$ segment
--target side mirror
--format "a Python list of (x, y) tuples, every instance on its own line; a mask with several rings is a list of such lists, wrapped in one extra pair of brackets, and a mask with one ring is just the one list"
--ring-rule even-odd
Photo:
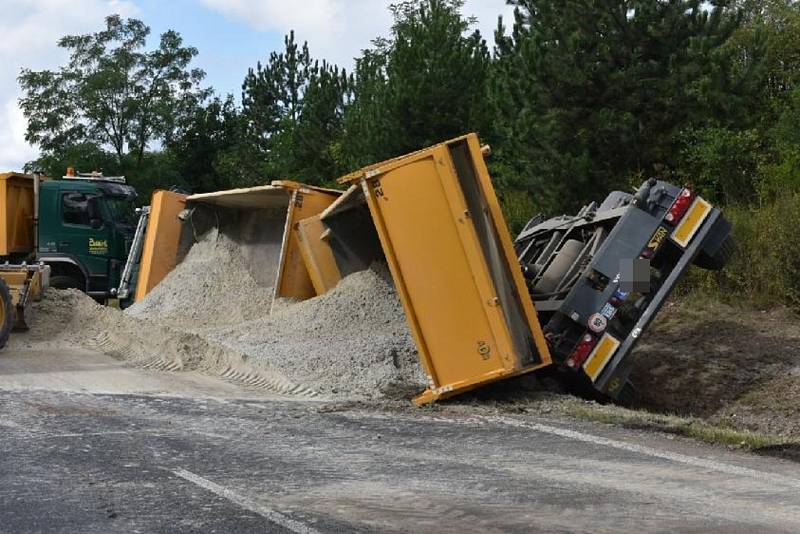
[(101, 229), (102, 228), (104, 223), (102, 219), (96, 218), (92, 218), (90, 221), (90, 225), (92, 229), (97, 230)]

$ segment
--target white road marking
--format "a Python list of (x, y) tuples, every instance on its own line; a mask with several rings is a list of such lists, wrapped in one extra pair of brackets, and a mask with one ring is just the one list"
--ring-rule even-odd
[(292, 519), (276, 511), (268, 509), (259, 503), (249, 498), (184, 469), (179, 469), (171, 471), (176, 475), (234, 503), (241, 507), (257, 514), (265, 518), (273, 523), (289, 530), (297, 534), (321, 534), (319, 531), (298, 521)]
[(602, 437), (581, 432), (537, 423), (531, 423), (498, 416), (479, 417), (488, 422), (493, 422), (521, 428), (525, 428), (578, 441), (605, 446), (667, 460), (732, 475), (754, 478), (772, 484), (776, 483), (800, 489), (800, 480), (773, 473), (761, 471), (704, 458), (700, 458)]

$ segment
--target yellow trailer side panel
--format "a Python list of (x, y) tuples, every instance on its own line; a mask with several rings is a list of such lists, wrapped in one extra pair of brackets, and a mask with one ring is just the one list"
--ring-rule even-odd
[(341, 279), (341, 275), (332, 252), (324, 238), (326, 229), (321, 220), (321, 215), (316, 215), (299, 221), (297, 228), (297, 235), (299, 248), (306, 268), (313, 284), (316, 294), (320, 295), (335, 287)]
[(457, 394), (490, 382), (532, 371), (550, 364), (551, 358), (516, 258), (511, 239), (486, 169), (477, 136), (473, 134), (374, 166), (345, 177), (340, 183), (357, 183), (361, 185), (423, 364), (431, 379), (431, 387), (414, 401), (422, 403)]
[(300, 240), (298, 234), (298, 223), (302, 220), (319, 214), (337, 199), (341, 193), (304, 187), (293, 190), (288, 210), (279, 267), (275, 296), (285, 298), (308, 299), (317, 294), (302, 256)]
[(477, 243), (464, 242), (463, 234), (467, 232), (464, 216), (466, 206), (453, 197), (453, 184), (446, 183), (448, 171), (442, 163), (446, 154), (440, 152), (389, 172), (378, 181), (368, 182), (368, 202), (396, 282), (407, 314), (411, 321), (424, 367), (438, 387), (459, 384), (495, 373), (513, 369), (512, 348), (508, 333), (504, 330), (486, 269), (473, 272)]
[(163, 190), (154, 192), (151, 203), (151, 210), (143, 246), (135, 297), (135, 301), (139, 301), (147, 295), (176, 265), (181, 231), (181, 224), (177, 217), (185, 206), (186, 195)]
[(0, 216), (0, 256), (32, 252), (34, 245), (33, 224), (34, 194), (33, 177), (28, 175), (13, 173), (0, 174), (0, 208), (2, 212)]

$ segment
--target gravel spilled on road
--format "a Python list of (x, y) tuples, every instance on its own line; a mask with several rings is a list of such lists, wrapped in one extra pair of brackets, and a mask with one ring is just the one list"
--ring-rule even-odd
[(298, 303), (283, 302), (270, 314), (271, 288), (260, 287), (250, 275), (246, 262), (235, 241), (211, 231), (192, 248), (186, 258), (147, 297), (124, 312), (99, 305), (81, 292), (49, 290), (45, 298), (34, 306), (31, 333), (16, 337), (18, 343), (46, 344), (53, 347), (69, 344), (92, 348), (140, 366), (170, 371), (200, 370), (282, 393), (317, 395), (334, 399), (371, 399), (412, 395), (425, 388), (425, 379), (417, 359), (415, 346), (406, 326), (404, 314), (385, 267), (379, 266), (351, 275), (327, 294)]

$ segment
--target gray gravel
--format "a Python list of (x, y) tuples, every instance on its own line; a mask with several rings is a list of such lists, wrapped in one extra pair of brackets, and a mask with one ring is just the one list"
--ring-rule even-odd
[(252, 364), (266, 363), (292, 379), (328, 396), (342, 395), (351, 398), (371, 398), (412, 394), (424, 390), (425, 378), (418, 363), (415, 345), (406, 325), (404, 314), (386, 268), (376, 265), (371, 269), (348, 276), (328, 293), (306, 301), (277, 307), (275, 313), (230, 327), (208, 331), (205, 336), (247, 356)]
[(212, 230), (204, 235), (198, 243), (194, 244), (182, 262), (172, 271), (142, 300), (125, 311), (130, 315), (159, 321), (185, 330), (198, 331), (208, 327), (226, 324), (234, 324), (260, 316), (269, 309), (272, 301), (273, 288), (260, 285), (252, 276), (241, 246), (225, 234)]
[(407, 398), (423, 390), (426, 383), (403, 312), (386, 267), (381, 264), (349, 276), (324, 295), (301, 302), (278, 301), (270, 314), (272, 290), (258, 284), (249, 273), (250, 266), (236, 241), (212, 231), (191, 249), (186, 258), (144, 299), (124, 312), (101, 306), (77, 291), (49, 291), (45, 299), (34, 307), (34, 325), (29, 335), (11, 338), (19, 344), (75, 345), (99, 350), (137, 365), (169, 371), (198, 370), (268, 387), (277, 392), (307, 395), (312, 393), (335, 399)]

